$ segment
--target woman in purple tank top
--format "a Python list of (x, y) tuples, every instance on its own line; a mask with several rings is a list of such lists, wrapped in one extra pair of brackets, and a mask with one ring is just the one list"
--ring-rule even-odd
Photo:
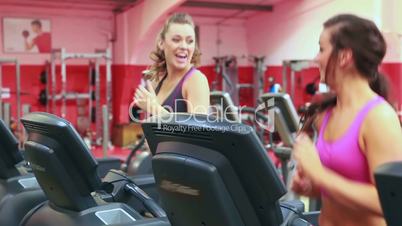
[(199, 63), (200, 53), (196, 41), (195, 28), (191, 17), (187, 14), (181, 13), (177, 13), (169, 17), (157, 38), (156, 50), (152, 52), (150, 56), (154, 63), (145, 74), (146, 85), (140, 86), (136, 91), (133, 99), (136, 106), (141, 109), (153, 115), (159, 115), (174, 112), (207, 113), (209, 105), (209, 87), (207, 77), (202, 73), (193, 67)]
[(299, 136), (294, 147), (294, 156), (298, 164), (297, 171), (293, 179), (292, 189), (299, 194), (312, 197), (320, 196), (322, 200), (322, 207), (320, 217), (320, 226), (350, 225), (375, 226), (386, 225), (384, 219), (373, 175), (374, 170), (380, 165), (388, 161), (402, 160), (402, 134), (400, 125), (396, 112), (386, 101), (388, 97), (386, 81), (382, 75), (377, 71), (386, 52), (386, 44), (381, 33), (373, 22), (353, 15), (343, 14), (331, 18), (324, 23), (324, 28), (319, 40), (320, 50), (315, 60), (319, 66), (321, 74), (321, 80), (327, 84), (332, 91), (328, 98), (311, 106), (305, 120), (304, 129), (313, 124), (315, 128), (319, 128), (319, 134), (316, 146), (304, 133)]

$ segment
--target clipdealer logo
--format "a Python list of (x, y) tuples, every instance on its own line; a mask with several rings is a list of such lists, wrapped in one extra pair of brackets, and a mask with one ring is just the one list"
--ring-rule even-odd
[[(272, 133), (275, 131), (275, 103), (274, 98), (269, 98), (269, 99), (262, 103), (258, 105), (254, 112), (255, 114), (256, 123), (262, 128)], [(263, 123), (260, 121), (256, 119), (258, 119), (257, 114), (259, 112), (263, 113), (266, 112), (267, 120), (268, 121)]]
[[(269, 98), (264, 102), (258, 105), (255, 109), (253, 113), (254, 118), (256, 125), (265, 130), (270, 132), (274, 132), (275, 103), (274, 98)], [(230, 122), (239, 122), (227, 117), (227, 114), (237, 114), (236, 118), (240, 119), (242, 114), (246, 114), (246, 112), (243, 112), (243, 107), (239, 107), (237, 112), (232, 112), (229, 106), (224, 109), (213, 109), (217, 106), (210, 106), (210, 109), (206, 112), (215, 112), (211, 110), (220, 110), (219, 117), (210, 117), (214, 114), (208, 114), (206, 121), (197, 121), (197, 118), (194, 119), (201, 124), (207, 122), (220, 122), (224, 120)], [(161, 129), (161, 128), (167, 131), (174, 132), (178, 131), (182, 132), (186, 132), (186, 130), (192, 130), (201, 129), (198, 127), (191, 128), (179, 127), (175, 127), (167, 126), (163, 128), (161, 126), (163, 123), (170, 122), (172, 118), (170, 117), (177, 117), (173, 115), (164, 119), (157, 117), (152, 119), (158, 124), (158, 128)], [(131, 119), (135, 122), (139, 123), (143, 123), (147, 118), (146, 116), (144, 120), (136, 118), (133, 114), (133, 110), (135, 106), (134, 100), (129, 107), (129, 115)], [(162, 106), (170, 112), (176, 112), (169, 106)], [(188, 118), (180, 121), (181, 123), (193, 118), (190, 115)], [(258, 115), (264, 115), (263, 119)], [(186, 100), (179, 100), (182, 101), (188, 101)], [(247, 113), (250, 114), (249, 110)], [(220, 104), (223, 105), (223, 103)]]

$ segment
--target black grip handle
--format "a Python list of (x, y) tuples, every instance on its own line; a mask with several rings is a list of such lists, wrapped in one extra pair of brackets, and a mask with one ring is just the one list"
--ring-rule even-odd
[(155, 217), (166, 217), (166, 214), (164, 210), (151, 198), (146, 194), (143, 190), (133, 183), (129, 183), (125, 185), (124, 189), (134, 195), (137, 199), (139, 199), (147, 210)]

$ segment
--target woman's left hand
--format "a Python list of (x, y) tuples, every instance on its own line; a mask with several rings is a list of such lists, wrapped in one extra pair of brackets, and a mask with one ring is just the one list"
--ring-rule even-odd
[(323, 175), (325, 170), (318, 155), (318, 152), (314, 144), (311, 140), (306, 134), (303, 133), (298, 136), (294, 145), (293, 152), (294, 157), (297, 162), (298, 166), (303, 172), (306, 177), (311, 179), (312, 183), (315, 184), (319, 181), (323, 179)]

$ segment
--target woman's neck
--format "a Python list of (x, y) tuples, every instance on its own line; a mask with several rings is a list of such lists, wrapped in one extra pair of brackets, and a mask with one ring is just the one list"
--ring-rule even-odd
[(173, 67), (168, 65), (167, 68), (167, 79), (173, 79), (181, 78), (189, 69), (190, 71), (191, 66), (190, 63), (189, 65), (182, 69), (177, 69)]
[(361, 76), (357, 74), (343, 75), (341, 80), (337, 86), (336, 90), (337, 98), (337, 103), (336, 107), (340, 110), (347, 109), (352, 109), (355, 107), (359, 107), (366, 102), (376, 96), (375, 92), (370, 88), (368, 81)]

